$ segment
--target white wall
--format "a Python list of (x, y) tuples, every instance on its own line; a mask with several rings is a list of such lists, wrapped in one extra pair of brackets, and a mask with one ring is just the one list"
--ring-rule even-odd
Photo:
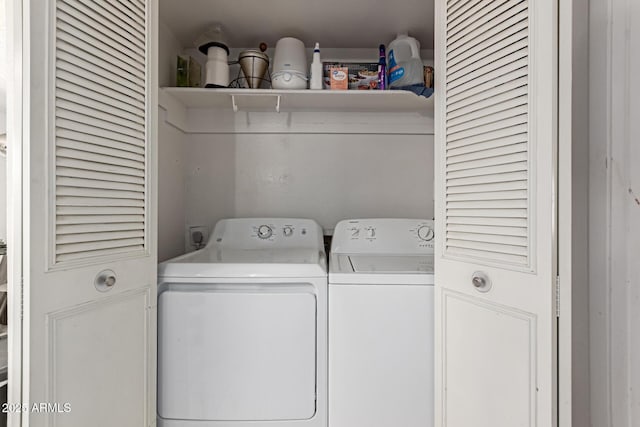
[(164, 119), (165, 111), (159, 110), (158, 165), (158, 186), (159, 190), (158, 201), (158, 261), (163, 261), (181, 254), (185, 252), (184, 239), (184, 231), (186, 194), (185, 175), (184, 177), (186, 151), (185, 136), (181, 131), (166, 123)]
[(164, 23), (160, 21), (159, 28), (159, 38), (158, 42), (159, 46), (158, 59), (158, 83), (160, 87), (175, 86), (176, 80), (176, 73), (177, 55), (182, 53), (182, 47), (174, 35)]
[[(221, 219), (236, 216), (234, 208), (236, 166), (235, 153), (235, 137), (231, 135), (218, 135), (213, 138), (209, 135), (188, 135), (186, 147), (185, 180), (185, 220), (183, 232), (184, 239), (188, 238), (187, 230), (189, 226), (196, 226), (203, 225), (212, 230), (216, 222)], [(185, 247), (191, 250), (188, 245), (185, 239)]]
[(433, 218), (433, 137), (408, 135), (321, 135), (276, 134), (263, 136), (241, 135), (236, 136), (236, 172), (235, 215), (240, 216), (287, 216), (312, 218), (319, 222), (327, 234), (331, 233), (336, 223), (342, 219), (364, 217), (406, 217)]
[[(433, 218), (433, 135), (415, 134), (392, 134), (380, 135), (353, 133), (349, 134), (280, 132), (276, 133), (213, 133), (203, 132), (185, 133), (166, 121), (166, 112), (161, 107), (159, 141), (159, 231), (160, 237), (159, 257), (161, 261), (190, 250), (187, 229), (192, 226), (207, 226), (210, 231), (219, 219), (231, 217), (303, 217), (317, 220), (327, 234), (331, 234), (336, 223), (345, 218), (370, 217), (400, 217)], [(212, 121), (211, 112), (202, 112), (201, 121)]]
[(591, 393), (592, 427), (635, 427), (640, 425), (640, 170), (640, 83), (637, 78), (640, 73), (640, 5), (637, 1), (610, 0), (601, 2), (590, 1), (590, 196), (590, 275)]
[(185, 225), (214, 225), (217, 220), (226, 217), (280, 216), (312, 218), (319, 222), (327, 234), (331, 233), (335, 224), (341, 219), (361, 217), (433, 217), (433, 137), (424, 135), (266, 134), (262, 135), (240, 134), (206, 135), (206, 134), (189, 135), (187, 143)]
[[(184, 133), (166, 122), (165, 117), (166, 112), (160, 108), (158, 124), (158, 169), (159, 173), (158, 182), (159, 193), (158, 198), (158, 260), (162, 261), (184, 253), (185, 193), (185, 158), (186, 154)], [(166, 86), (175, 81), (175, 74), (176, 56), (182, 48), (171, 32), (161, 23), (159, 32), (160, 46), (158, 62), (159, 70), (159, 86)]]

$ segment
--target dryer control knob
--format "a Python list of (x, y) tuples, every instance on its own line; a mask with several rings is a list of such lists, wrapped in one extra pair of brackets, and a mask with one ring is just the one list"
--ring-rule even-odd
[(292, 234), (293, 236), (293, 228), (289, 226), (285, 226), (283, 229), (283, 233), (285, 237), (290, 237)]
[(262, 239), (267, 239), (271, 237), (273, 235), (273, 231), (271, 227), (267, 225), (262, 225), (258, 227), (257, 236)]
[(434, 233), (432, 229), (428, 226), (424, 225), (424, 226), (419, 227), (417, 231), (418, 236), (421, 240), (428, 241), (432, 240), (434, 237)]

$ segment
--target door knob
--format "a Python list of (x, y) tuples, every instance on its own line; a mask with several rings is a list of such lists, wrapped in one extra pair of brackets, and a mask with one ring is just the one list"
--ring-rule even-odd
[(95, 277), (94, 285), (98, 291), (102, 292), (106, 292), (113, 288), (116, 283), (116, 277), (115, 273), (111, 270), (103, 270)]
[(488, 292), (491, 288), (492, 284), (490, 279), (486, 273), (478, 271), (473, 273), (472, 278), (472, 284), (478, 291), (483, 292)]

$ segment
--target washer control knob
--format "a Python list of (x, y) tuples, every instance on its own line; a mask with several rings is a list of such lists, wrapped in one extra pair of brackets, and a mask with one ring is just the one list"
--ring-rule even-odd
[(289, 237), (293, 235), (293, 228), (289, 226), (285, 226), (283, 229), (283, 233), (285, 237)]
[(367, 237), (370, 238), (375, 238), (376, 236), (376, 232), (375, 228), (368, 228), (367, 231)]
[(262, 239), (267, 239), (271, 237), (273, 235), (273, 231), (271, 227), (267, 225), (262, 225), (258, 227), (257, 236)]
[(434, 232), (432, 228), (428, 226), (424, 225), (418, 228), (417, 232), (418, 236), (421, 240), (428, 241), (432, 240), (434, 237)]

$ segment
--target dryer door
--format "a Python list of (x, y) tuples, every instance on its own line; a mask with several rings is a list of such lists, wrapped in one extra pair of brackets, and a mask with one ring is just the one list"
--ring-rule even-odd
[(316, 297), (310, 285), (244, 284), (209, 284), (187, 285), (170, 285), (159, 297), (159, 376), (158, 412), (160, 417), (167, 419), (244, 421), (263, 420), (297, 420), (310, 418), (315, 414), (316, 368)]

